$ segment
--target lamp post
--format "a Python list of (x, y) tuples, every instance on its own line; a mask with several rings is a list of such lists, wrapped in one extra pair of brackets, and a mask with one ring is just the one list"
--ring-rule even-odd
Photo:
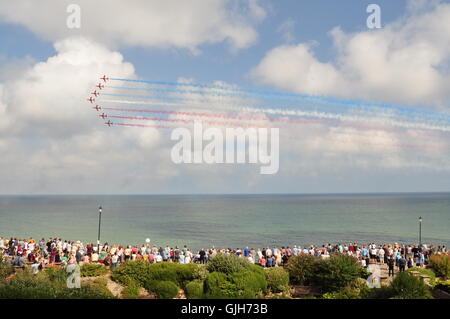
[(100, 206), (99, 209), (99, 215), (98, 232), (97, 248), (97, 252), (98, 254), (100, 253), (99, 249), (100, 241), (101, 222), (102, 206)]
[(422, 246), (422, 234), (421, 236), (422, 229), (421, 231), (422, 227), (422, 218), (420, 215), (419, 220), (419, 250), (421, 250)]

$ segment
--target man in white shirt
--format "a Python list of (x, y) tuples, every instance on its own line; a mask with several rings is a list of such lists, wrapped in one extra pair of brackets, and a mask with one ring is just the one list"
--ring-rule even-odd
[(384, 258), (385, 252), (383, 248), (381, 246), (378, 250), (378, 255), (380, 263), (383, 264), (384, 262)]

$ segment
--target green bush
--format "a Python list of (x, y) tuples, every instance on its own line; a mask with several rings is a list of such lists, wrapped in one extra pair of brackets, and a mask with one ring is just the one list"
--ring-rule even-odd
[(361, 299), (361, 296), (357, 290), (349, 287), (344, 287), (337, 291), (333, 292), (325, 293), (323, 296), (324, 299)]
[(418, 272), (422, 275), (426, 275), (430, 277), (430, 285), (433, 286), (434, 286), (436, 281), (436, 277), (435, 273), (431, 270), (418, 267), (412, 267), (407, 270), (407, 272), (417, 271)]
[(284, 269), (280, 267), (274, 267), (266, 270), (265, 273), (268, 288), (274, 293), (283, 292), (287, 291), (289, 288), (289, 273)]
[(236, 286), (236, 298), (251, 299), (258, 297), (263, 293), (267, 293), (267, 282), (265, 276), (264, 270), (258, 266), (256, 266), (257, 268), (250, 270), (239, 272), (235, 272), (228, 275), (229, 280)]
[(197, 265), (197, 267), (193, 270), (193, 274), (192, 274), (194, 279), (196, 280), (203, 281), (207, 278), (208, 272), (206, 265)]
[(32, 275), (31, 271), (26, 270), (16, 274), (16, 277), (10, 280), (0, 280), (0, 299), (4, 298), (5, 299), (97, 299), (114, 298), (109, 291), (107, 292), (92, 284), (84, 285), (79, 289), (71, 289), (67, 288), (66, 284), (57, 280), (53, 279), (53, 281), (48, 277), (46, 272), (40, 273), (37, 275)]
[(14, 267), (11, 265), (6, 264), (4, 263), (0, 263), (0, 279), (5, 278), (13, 274), (14, 272)]
[(158, 298), (163, 299), (172, 299), (176, 297), (178, 293), (179, 289), (177, 285), (174, 282), (170, 281), (152, 281), (148, 282), (145, 288), (150, 292), (155, 293)]
[(227, 299), (232, 298), (247, 299), (256, 298), (267, 291), (267, 282), (265, 276), (264, 270), (258, 266), (253, 266), (248, 270), (227, 274), (220, 272), (215, 272), (209, 273), (205, 283), (205, 297), (213, 299)]
[(379, 288), (373, 288), (366, 291), (362, 294), (362, 298), (365, 299), (389, 299), (393, 297), (394, 293), (391, 287), (389, 286), (382, 286)]
[(152, 264), (149, 269), (149, 274), (150, 280), (163, 281), (170, 281), (176, 283), (178, 283), (178, 275), (177, 271), (178, 269), (177, 264), (171, 263), (159, 263), (155, 264)]
[(152, 280), (150, 273), (150, 264), (142, 260), (136, 261), (131, 261), (121, 264), (117, 267), (114, 270), (111, 277), (113, 280), (123, 285), (127, 285), (131, 280), (135, 281), (139, 286), (143, 287), (147, 282)]
[(201, 266), (195, 264), (187, 264), (165, 263), (160, 263), (156, 264), (152, 264), (149, 269), (149, 275), (152, 280), (167, 281), (171, 281), (177, 284), (177, 285), (184, 286), (185, 283), (196, 279), (199, 274), (198, 268)]
[(311, 285), (313, 280), (315, 271), (319, 261), (316, 257), (310, 255), (302, 254), (297, 256), (292, 256), (289, 260), (286, 268), (289, 274), (289, 279), (292, 284), (303, 285)]
[(213, 272), (209, 273), (205, 282), (205, 288), (206, 298), (213, 299), (225, 299), (236, 298), (237, 288), (235, 284), (231, 283), (228, 279), (227, 275), (221, 272)]
[(68, 277), (68, 273), (66, 271), (64, 267), (60, 268), (52, 267), (48, 267), (50, 268), (46, 268), (45, 271), (44, 271), (47, 276), (49, 280), (53, 282), (66, 283)]
[(102, 264), (88, 263), (84, 263), (80, 268), (82, 277), (95, 277), (103, 275), (107, 273), (108, 269)]
[(317, 264), (316, 273), (313, 280), (316, 284), (320, 286), (324, 292), (330, 292), (337, 291), (347, 286), (357, 278), (367, 278), (368, 274), (365, 268), (360, 265), (354, 257), (343, 255), (333, 255), (328, 259), (322, 260)]
[(186, 296), (190, 299), (199, 299), (203, 298), (204, 290), (204, 283), (201, 281), (199, 281), (195, 280), (197, 281), (192, 281), (186, 284), (185, 290), (186, 294)]
[(445, 279), (448, 279), (450, 275), (450, 256), (442, 254), (440, 255), (434, 254), (430, 256), (429, 261), (431, 266), (438, 276), (439, 276)]
[(129, 280), (128, 284), (126, 286), (122, 291), (121, 293), (123, 298), (128, 299), (135, 299), (139, 297), (140, 293), (140, 288), (139, 284), (135, 281), (133, 280)]
[(217, 255), (210, 259), (207, 266), (207, 269), (210, 273), (214, 272), (218, 272), (226, 274), (230, 274), (236, 272), (244, 271), (250, 269), (251, 264), (247, 260), (243, 258), (238, 257), (235, 255), (228, 256), (226, 255)]
[(198, 279), (202, 275), (202, 271), (199, 271), (200, 266), (195, 264), (179, 264), (166, 262), (164, 263), (150, 264), (144, 261), (130, 261), (120, 265), (113, 271), (112, 276), (113, 280), (127, 286), (130, 280), (134, 281), (142, 287), (146, 286), (148, 282), (155, 281), (170, 281), (178, 285), (183, 287), (187, 282)]
[(400, 272), (394, 279), (391, 283), (390, 286), (394, 298), (407, 299), (428, 299), (432, 298), (429, 288), (418, 278), (413, 276), (406, 272)]
[(98, 292), (103, 295), (108, 297), (109, 298), (115, 298), (111, 291), (107, 288), (107, 284), (108, 280), (105, 278), (96, 278), (96, 279), (92, 281), (87, 284), (91, 289)]

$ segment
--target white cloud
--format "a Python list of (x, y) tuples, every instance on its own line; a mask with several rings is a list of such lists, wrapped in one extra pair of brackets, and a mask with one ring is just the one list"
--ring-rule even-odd
[[(385, 25), (383, 29), (347, 34), (337, 27), (330, 32), (337, 54), (333, 60), (321, 61), (315, 56), (316, 43), (301, 43), (294, 45), (282, 45), (271, 49), (250, 74), (255, 81), (282, 89), (306, 94), (336, 96), (346, 98), (420, 106), (430, 106), (432, 110), (449, 110), (450, 59), (450, 4), (435, 3), (432, 7), (418, 1), (410, 3), (408, 15), (391, 24)], [(280, 172), (288, 175), (309, 177), (330, 175), (334, 178), (358, 171), (363, 176), (379, 170), (388, 175), (408, 170), (427, 171), (450, 171), (448, 156), (450, 145), (446, 134), (434, 135), (411, 129), (387, 131), (382, 129), (354, 129), (321, 125), (292, 128), (284, 132), (284, 138), (289, 140), (289, 154), (280, 164)]]
[(84, 38), (76, 37), (66, 39), (55, 44), (56, 55), (31, 66), (14, 79), (0, 84), (0, 152), (0, 166), (6, 168), (1, 170), (0, 178), (5, 181), (0, 188), (0, 193), (21, 192), (79, 192), (94, 191), (104, 184), (104, 191), (118, 192), (118, 184), (125, 191), (140, 179), (146, 179), (150, 188), (157, 181), (175, 174), (166, 167), (169, 161), (161, 161), (162, 154), (169, 152), (163, 147), (159, 147), (161, 139), (160, 132), (151, 128), (147, 129), (106, 127), (86, 99), (103, 73), (129, 78), (135, 77), (133, 65), (124, 61), (120, 53), (108, 50), (104, 46)]
[(282, 36), (285, 42), (290, 43), (294, 42), (295, 41), (294, 28), (296, 23), (294, 19), (290, 18), (281, 23), (278, 27), (277, 30)]
[(448, 107), (450, 75), (448, 68), (450, 53), (450, 4), (436, 4), (434, 9), (419, 14), (416, 9), (410, 9), (410, 15), (396, 22), (385, 25), (383, 29), (347, 34), (337, 27), (330, 32), (338, 54), (333, 61), (319, 61), (314, 54), (314, 46), (306, 43), (280, 46), (269, 51), (256, 68), (251, 73), (255, 79), (263, 83), (303, 93), (320, 94), (406, 104), (433, 105), (439, 107)]
[(90, 37), (112, 46), (124, 45), (165, 48), (185, 48), (197, 53), (199, 45), (218, 43), (226, 41), (230, 43), (233, 50), (248, 47), (256, 41), (257, 33), (254, 28), (254, 24), (264, 19), (266, 14), (264, 9), (257, 0), (245, 0), (231, 3), (225, 0), (185, 0), (181, 1), (153, 0), (133, 0), (129, 1), (115, 0), (79, 0), (75, 2), (81, 7), (81, 29), (70, 29), (66, 27), (66, 21), (69, 14), (65, 11), (72, 0), (62, 0), (58, 1), (48, 0), (35, 1), (29, 0), (0, 2), (0, 19), (4, 21), (21, 24), (48, 40), (58, 41), (67, 37), (76, 35)]
[(25, 70), (18, 79), (6, 82), (3, 89), (9, 93), (3, 100), (8, 106), (8, 115), (16, 117), (15, 129), (23, 128), (27, 130), (33, 127), (38, 131), (49, 131), (53, 134), (57, 128), (60, 135), (70, 134), (93, 123), (92, 109), (88, 105), (86, 99), (98, 81), (101, 74), (115, 74), (126, 77), (134, 77), (134, 68), (130, 63), (124, 62), (121, 54), (117, 52), (112, 52), (92, 41), (77, 37), (64, 40), (56, 43), (55, 48), (57, 55), (50, 57), (47, 61), (38, 63)]
[[(244, 14), (235, 15), (237, 7), (223, 9), (222, 2), (217, 0), (212, 7), (198, 9), (200, 1), (188, 9), (183, 3), (173, 12), (166, 12), (166, 2), (137, 2), (145, 8), (158, 5), (165, 16), (155, 18), (159, 23), (172, 21), (182, 15), (179, 11), (187, 10), (186, 19), (177, 26), (165, 25), (166, 32), (159, 34), (140, 19), (136, 26), (129, 26), (129, 13), (116, 16), (119, 22), (108, 25), (106, 18), (126, 4), (116, 3), (95, 20), (95, 12), (83, 9), (90, 21), (80, 33), (90, 37), (65, 37), (72, 32), (66, 29), (58, 30), (56, 20), (65, 23), (65, 6), (59, 3), (50, 8), (47, 1), (39, 2), (51, 15), (40, 16), (43, 9), (37, 8), (33, 19), (24, 2), (0, 3), (1, 16), (5, 17), (5, 10), (18, 10), (15, 20), (51, 40), (65, 38), (55, 43), (56, 54), (43, 62), (26, 61), (14, 67), (2, 66), (0, 90), (0, 166), (4, 168), (0, 172), (0, 193), (81, 193), (255, 192), (336, 191), (386, 190), (369, 179), (405, 174), (413, 186), (422, 190), (415, 172), (423, 170), (426, 177), (434, 170), (442, 185), (448, 185), (447, 173), (450, 169), (448, 139), (446, 135), (431, 137), (414, 130), (406, 130), (402, 133), (320, 125), (282, 125), (280, 132), (280, 172), (275, 176), (259, 176), (259, 165), (173, 165), (170, 160), (171, 142), (163, 130), (134, 128), (105, 127), (85, 100), (101, 73), (128, 78), (136, 77), (133, 65), (125, 61), (120, 53), (90, 39), (100, 37), (107, 43), (164, 47), (168, 46), (188, 48), (194, 51), (203, 43), (230, 41), (233, 47), (244, 47), (252, 43), (256, 35), (251, 25), (265, 18), (265, 12), (256, 1), (250, 1)], [(436, 105), (443, 105), (448, 94), (449, 70), (444, 67), (448, 61), (449, 51), (447, 25), (448, 6), (440, 5), (441, 10), (417, 15), (416, 25), (410, 18), (379, 31), (348, 34), (337, 28), (331, 33), (339, 53), (335, 61), (320, 62), (314, 54), (314, 45), (305, 43), (281, 46), (270, 51), (253, 73), (261, 82), (299, 92), (417, 103), (433, 101)], [(211, 98), (203, 102), (212, 110), (226, 112), (220, 102)], [(359, 178), (365, 188), (350, 188), (346, 180)], [(239, 98), (224, 97), (221, 103), (242, 104)], [(191, 96), (186, 102), (186, 111), (193, 110), (188, 107), (197, 101)], [(49, 19), (58, 10), (62, 10), (61, 17)], [(91, 2), (81, 2), (82, 6), (90, 8)], [(193, 82), (191, 78), (179, 78), (184, 82)], [(14, 77), (4, 76), (4, 69)], [(248, 23), (243, 17), (250, 17), (252, 23)], [(232, 86), (218, 81), (217, 85)], [(240, 32), (242, 27), (249, 32)]]

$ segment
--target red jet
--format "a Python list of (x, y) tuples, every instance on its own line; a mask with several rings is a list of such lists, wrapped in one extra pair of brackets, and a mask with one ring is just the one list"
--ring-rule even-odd
[(94, 107), (92, 108), (96, 110), (98, 111), (102, 108), (101, 107), (97, 105)]
[(113, 122), (111, 122), (110, 120), (107, 122), (104, 123), (110, 127), (112, 124), (113, 126)]
[(98, 116), (101, 117), (103, 119), (104, 119), (108, 116), (104, 113), (103, 113), (100, 115)]
[(100, 95), (96, 90), (93, 92), (90, 93), (92, 94), (96, 97), (98, 97)]
[(110, 79), (105, 76), (107, 75), (105, 75), (99, 79), (103, 80), (105, 82)]
[(91, 103), (95, 102), (95, 99), (91, 97), (86, 100), (89, 101)]
[(100, 90), (104, 88), (105, 86), (100, 83), (97, 85), (95, 86), (100, 89)]

